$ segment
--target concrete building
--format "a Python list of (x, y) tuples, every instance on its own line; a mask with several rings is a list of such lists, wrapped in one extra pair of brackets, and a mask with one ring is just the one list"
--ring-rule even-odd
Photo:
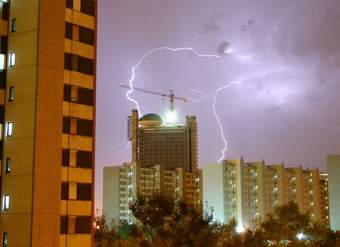
[(306, 170), (299, 168), (286, 168), (281, 164), (267, 166), (264, 161), (252, 162), (246, 162), (242, 158), (233, 160), (226, 160), (221, 164), (212, 164), (203, 167), (203, 177), (204, 181), (203, 188), (203, 200), (210, 207), (214, 207), (214, 218), (221, 222), (227, 222), (234, 218), (243, 226), (251, 226), (256, 219), (264, 218), (268, 213), (272, 212), (275, 206), (282, 205), (291, 200), (297, 202), (302, 212), (310, 212), (311, 216), (314, 220), (324, 220), (325, 213), (321, 207), (320, 175), (318, 169)]
[(92, 234), (94, 157), (95, 71), (95, 60), (96, 0), (31, 0), (17, 1), (1, 0), (0, 4), (1, 18), (0, 22), (1, 44), (0, 67), (0, 109), (1, 145), (1, 205), (0, 222), (1, 246), (59, 246), (91, 246)]
[(329, 200), (329, 209), (330, 225), (332, 230), (336, 231), (340, 231), (340, 155), (330, 155), (328, 156), (327, 157), (327, 166), (328, 178)]
[(192, 172), (189, 172), (182, 168), (177, 168), (169, 170), (159, 165), (150, 167), (140, 167), (135, 163), (127, 163), (121, 166), (111, 167), (104, 167), (103, 194), (103, 210), (105, 215), (109, 221), (113, 220), (115, 224), (122, 222), (127, 222), (132, 223), (134, 219), (129, 209), (129, 205), (140, 195), (149, 196), (158, 193), (164, 194), (176, 200), (180, 199), (192, 205), (201, 205), (202, 201), (202, 175), (201, 170), (196, 170)]
[(128, 137), (132, 144), (132, 162), (138, 162), (141, 167), (152, 167), (156, 165), (160, 165), (166, 169), (172, 169), (180, 167), (187, 171), (194, 171), (197, 167), (197, 127), (196, 118), (193, 116), (187, 116), (185, 125), (170, 125), (162, 124), (162, 119), (156, 114), (148, 114), (139, 119), (137, 110), (133, 110), (132, 114), (129, 118), (128, 131)]

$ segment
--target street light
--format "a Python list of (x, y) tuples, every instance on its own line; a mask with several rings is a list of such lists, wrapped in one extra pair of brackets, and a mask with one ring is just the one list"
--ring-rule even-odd
[(304, 240), (306, 236), (305, 235), (302, 231), (301, 233), (299, 233), (296, 235), (297, 239), (301, 241), (302, 240)]

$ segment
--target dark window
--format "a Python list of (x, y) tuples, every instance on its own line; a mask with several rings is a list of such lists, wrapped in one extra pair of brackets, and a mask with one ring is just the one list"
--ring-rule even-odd
[(84, 27), (79, 27), (79, 41), (90, 45), (94, 45), (94, 30), (89, 29)]
[(2, 3), (2, 19), (4, 20), (8, 20), (9, 18), (9, 4), (7, 3)]
[(78, 72), (90, 75), (93, 75), (94, 73), (94, 69), (93, 60), (76, 55), (67, 53), (65, 53), (64, 58), (64, 68), (67, 70), (78, 71)]
[(63, 117), (63, 133), (70, 133), (70, 117)]
[(77, 122), (77, 135), (86, 136), (92, 137), (93, 135), (93, 122), (92, 120), (78, 119)]
[(63, 149), (62, 152), (62, 166), (69, 166), (69, 162), (70, 158), (69, 159), (70, 155), (70, 150), (68, 149)]
[(92, 152), (84, 151), (77, 151), (77, 155), (76, 160), (77, 158), (76, 165), (77, 167), (86, 168), (92, 168), (92, 164), (93, 160)]
[(12, 20), (11, 24), (12, 24), (11, 28), (11, 32), (16, 32), (16, 18), (12, 18)]
[(93, 60), (91, 59), (86, 58), (82, 57), (79, 57), (79, 69), (78, 71), (85, 74), (92, 75), (94, 74), (94, 69)]
[(7, 54), (8, 50), (8, 40), (7, 36), (1, 36), (1, 53), (3, 54)]
[(93, 103), (93, 90), (90, 89), (80, 88), (78, 90), (78, 103), (80, 104), (91, 105), (92, 107)]
[(66, 0), (66, 7), (69, 8), (73, 9), (73, 0)]
[(72, 39), (73, 30), (73, 26), (72, 23), (66, 22), (65, 25), (65, 37), (69, 39)]
[(95, 4), (94, 0), (81, 0), (81, 12), (89, 15), (94, 16), (95, 10)]
[(0, 105), (0, 123), (3, 123), (4, 121), (4, 105)]
[(68, 53), (65, 53), (64, 56), (64, 68), (67, 70), (71, 70), (72, 66), (71, 68), (72, 60), (72, 55)]
[(67, 234), (68, 232), (68, 217), (66, 216), (61, 216), (60, 221), (60, 234)]
[(9, 86), (9, 90), (8, 101), (10, 102), (14, 100), (14, 88), (12, 85), (10, 88)]
[(3, 232), (2, 235), (2, 247), (8, 247), (8, 233), (7, 232)]
[[(3, 150), (3, 140), (0, 140), (0, 150)], [(0, 160), (4, 159), (3, 158), (3, 152), (0, 152)]]
[(70, 102), (71, 100), (71, 85), (67, 84), (64, 84), (64, 101)]
[(0, 70), (0, 87), (1, 89), (5, 89), (6, 87), (6, 82), (7, 72), (6, 70), (2, 70), (1, 72)]
[(5, 168), (5, 172), (6, 174), (10, 173), (11, 167), (11, 159), (9, 158), (6, 159)]
[(90, 216), (78, 216), (76, 219), (75, 229), (75, 233), (81, 234), (82, 233), (91, 233), (91, 222), (92, 220)]
[(68, 200), (69, 198), (69, 184), (66, 182), (62, 182), (61, 187), (61, 199), (64, 200)]
[(90, 201), (92, 200), (92, 184), (86, 184), (78, 183), (77, 186), (77, 200)]

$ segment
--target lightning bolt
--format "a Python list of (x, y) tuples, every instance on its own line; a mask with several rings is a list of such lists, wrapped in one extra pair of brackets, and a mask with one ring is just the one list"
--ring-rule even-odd
[(154, 48), (144, 53), (144, 54), (138, 61), (131, 69), (131, 76), (129, 80), (129, 84), (130, 88), (126, 93), (126, 95), (127, 99), (135, 104), (138, 111), (142, 116), (142, 114), (141, 109), (138, 102), (134, 99), (131, 96), (134, 90), (134, 82), (136, 78), (136, 72), (138, 69), (147, 58), (157, 52), (163, 51), (180, 52), (186, 51), (191, 53), (198, 57), (205, 58), (221, 58), (221, 56), (214, 54), (202, 54), (198, 52), (194, 49), (190, 47), (173, 48), (164, 46), (165, 47), (160, 47)]
[[(131, 97), (131, 95), (134, 91), (134, 84), (136, 77), (136, 72), (147, 58), (157, 52), (165, 51), (178, 52), (190, 52), (196, 56), (202, 58), (213, 58), (220, 59), (222, 56), (214, 54), (203, 54), (198, 52), (194, 49), (190, 47), (186, 47), (174, 48), (165, 46), (161, 47), (154, 48), (144, 53), (144, 54), (138, 61), (131, 69), (131, 76), (129, 80), (129, 85), (130, 89), (126, 92), (126, 96), (128, 100), (135, 104), (138, 111), (142, 116), (141, 109), (139, 104), (136, 100)], [(228, 142), (225, 136), (223, 126), (220, 118), (217, 112), (216, 107), (217, 99), (220, 92), (237, 84), (241, 84), (241, 81), (231, 81), (233, 82), (226, 83), (222, 86), (216, 89), (209, 93), (204, 92), (199, 90), (186, 88), (188, 89), (186, 90), (196, 93), (200, 94), (202, 96), (197, 100), (192, 98), (192, 101), (199, 103), (203, 100), (209, 98), (213, 100), (212, 105), (212, 110), (218, 126), (219, 130), (220, 130), (221, 138), (224, 144), (222, 149), (220, 159), (219, 157), (218, 162), (220, 162), (224, 159), (228, 148)], [(241, 60), (247, 60), (251, 59), (252, 55), (245, 55), (233, 54), (237, 57), (240, 57)]]

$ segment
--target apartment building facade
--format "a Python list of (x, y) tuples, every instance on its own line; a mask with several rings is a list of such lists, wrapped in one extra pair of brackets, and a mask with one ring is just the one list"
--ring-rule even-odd
[(234, 218), (243, 226), (250, 227), (258, 219), (263, 218), (277, 206), (282, 205), (290, 201), (294, 201), (298, 204), (301, 211), (305, 213), (309, 212), (312, 218), (317, 221), (326, 221), (326, 207), (322, 207), (322, 196), (320, 182), (321, 181), (319, 171), (315, 169), (304, 170), (300, 167), (294, 168), (286, 168), (281, 164), (267, 166), (264, 161), (250, 162), (246, 162), (242, 158), (233, 160), (226, 160), (221, 164), (213, 164), (203, 167), (203, 177), (204, 181), (203, 190), (203, 199), (209, 206), (214, 208), (214, 217), (221, 222), (227, 222)]
[(121, 166), (111, 167), (104, 167), (103, 194), (103, 212), (109, 221), (113, 220), (115, 224), (119, 224), (119, 222), (127, 222), (131, 223), (135, 221), (128, 206), (140, 195), (149, 196), (160, 193), (176, 200), (182, 200), (191, 205), (197, 206), (202, 204), (202, 174), (201, 170), (196, 170), (192, 172), (189, 172), (182, 168), (178, 168), (169, 170), (159, 165), (145, 168), (139, 166), (135, 163), (127, 163)]
[(327, 158), (327, 170), (328, 176), (329, 206), (329, 216), (331, 229), (335, 231), (340, 231), (340, 176), (340, 154), (335, 154), (337, 155), (328, 155)]
[(1, 242), (2, 246), (92, 246), (93, 239), (92, 232), (94, 160), (94, 137), (95, 101), (96, 1), (90, 0), (31, 0), (19, 1), (1, 0), (0, 4), (2, 15), (0, 22), (1, 42), (0, 74), (1, 86), (0, 92), (1, 132), (1, 207), (0, 222)]

